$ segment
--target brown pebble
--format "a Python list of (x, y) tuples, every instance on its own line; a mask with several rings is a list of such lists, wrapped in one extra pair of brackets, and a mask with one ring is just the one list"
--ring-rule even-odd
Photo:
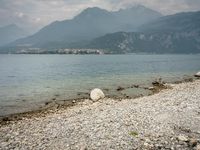
[(193, 138), (191, 140), (190, 138), (189, 145), (193, 147), (197, 145), (197, 140)]
[(135, 88), (139, 88), (139, 85), (134, 85)]
[(125, 89), (126, 88), (124, 88), (120, 86), (115, 90), (120, 91), (121, 91)]
[(50, 104), (50, 102), (45, 102), (45, 106), (46, 105)]

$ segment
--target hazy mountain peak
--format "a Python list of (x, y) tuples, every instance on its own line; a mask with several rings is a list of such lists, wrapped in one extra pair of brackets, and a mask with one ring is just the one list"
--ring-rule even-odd
[(91, 12), (96, 11), (105, 11), (107, 10), (97, 7), (89, 7), (84, 10), (83, 11)]
[(138, 15), (142, 15), (139, 13), (146, 13), (148, 16), (148, 13), (153, 13), (158, 15), (161, 16), (163, 15), (159, 12), (152, 9), (146, 7), (142, 5), (134, 5), (136, 6), (132, 6), (125, 9), (121, 9), (120, 8), (119, 13), (126, 12), (133, 13), (137, 13)]
[[(122, 24), (123, 22), (122, 30), (120, 31), (135, 31), (137, 30), (132, 30), (134, 29), (146, 23), (154, 20), (158, 18), (162, 17), (162, 14), (156, 11), (145, 7), (146, 6), (141, 5), (137, 5), (137, 6), (130, 7), (125, 9), (122, 9), (114, 13), (117, 18), (119, 18), (119, 22), (120, 20)], [(131, 30), (126, 30), (127, 28), (131, 29)]]
[(11, 24), (1, 27), (0, 28), (1, 29), (21, 29), (15, 24)]
[(74, 18), (83, 18), (81, 19), (85, 18), (89, 18), (93, 16), (95, 17), (103, 15), (106, 15), (110, 13), (107, 11), (107, 10), (99, 8), (100, 7), (90, 7), (84, 10), (78, 15)]
[(5, 45), (3, 44), (7, 44), (16, 40), (16, 39), (24, 37), (28, 35), (28, 33), (19, 27), (15, 24), (11, 24), (3, 27), (0, 27), (0, 46)]

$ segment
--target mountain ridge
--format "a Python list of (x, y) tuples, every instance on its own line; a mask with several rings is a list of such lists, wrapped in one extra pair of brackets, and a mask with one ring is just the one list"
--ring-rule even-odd
[[(121, 14), (122, 16), (130, 11), (139, 11), (131, 8), (114, 12), (109, 12), (103, 9), (97, 8), (88, 8), (74, 18), (74, 20), (67, 20), (54, 22), (42, 29), (36, 34), (43, 38), (42, 39), (31, 36), (27, 38), (23, 39), (23, 41), (28, 42), (30, 37), (37, 40), (35, 45), (22, 47), (24, 49), (29, 48), (37, 48), (55, 51), (59, 49), (63, 49), (67, 48), (72, 49), (101, 49), (106, 54), (143, 53), (200, 53), (200, 11), (195, 12), (191, 12), (177, 13), (177, 14), (159, 17), (137, 27), (131, 26), (134, 31), (123, 30), (123, 26), (120, 26), (119, 31), (115, 32), (115, 27), (119, 27), (118, 23), (121, 25), (118, 21), (115, 20), (116, 15), (121, 22), (126, 22), (126, 20), (119, 19)], [(76, 35), (72, 32), (68, 32), (68, 36), (64, 34), (73, 26), (79, 31)], [(101, 36), (95, 36), (92, 33), (96, 33), (100, 34), (100, 29), (104, 29), (105, 34)], [(47, 37), (53, 37), (50, 35), (54, 35), (53, 39), (45, 42), (41, 41)], [(12, 51), (20, 50), (21, 47), (17, 47), (15, 45), (11, 47)], [(61, 28), (60, 32), (55, 31), (55, 26)], [(104, 20), (108, 19), (107, 24), (103, 24), (102, 18)], [(68, 38), (72, 38), (75, 37), (76, 41), (70, 40), (65, 40)], [(89, 23), (93, 26), (88, 28), (87, 23)], [(86, 32), (90, 35), (94, 36), (86, 37)], [(63, 27), (63, 22), (68, 25)], [(97, 20), (93, 19), (94, 17), (98, 16)], [(130, 21), (129, 17), (126, 17), (127, 21)], [(106, 25), (112, 25), (109, 29)], [(85, 32), (85, 28), (90, 29)], [(119, 15), (118, 12), (124, 12)], [(84, 18), (83, 21), (78, 18)], [(47, 34), (43, 34), (43, 32), (47, 32)], [(78, 29), (82, 24), (81, 29)], [(82, 39), (77, 40), (77, 37)], [(149, 11), (147, 8), (145, 11)], [(128, 25), (126, 23), (122, 25)], [(98, 26), (100, 23), (101, 27)]]
[[(166, 32), (175, 32), (179, 31), (181, 32), (185, 32), (189, 30), (191, 31), (192, 30), (183, 24), (188, 24), (192, 22), (195, 22), (195, 28), (198, 28), (199, 31), (200, 21), (200, 11), (195, 11), (193, 12), (185, 12), (177, 13), (173, 15), (170, 15), (159, 18), (157, 20), (149, 22), (149, 23), (143, 25), (138, 28), (138, 31), (147, 32), (155, 32), (159, 31)], [(176, 26), (176, 28), (173, 27)]]
[(90, 42), (87, 46), (90, 48), (96, 48), (105, 49), (105, 52), (110, 53), (134, 53), (138, 52), (153, 53), (200, 53), (200, 11), (195, 11), (197, 12), (180, 13), (173, 15), (165, 16), (158, 19), (154, 21), (141, 26), (137, 32), (119, 32), (105, 35), (97, 38)]
[[(108, 33), (116, 32), (121, 31), (132, 31), (136, 30), (136, 26), (137, 27), (145, 22), (155, 19), (161, 16), (161, 14), (153, 10), (152, 11), (152, 15), (148, 12), (147, 14), (144, 10), (144, 14), (141, 13), (139, 17), (132, 13), (133, 19), (128, 18), (132, 15), (128, 12), (129, 13), (125, 12), (130, 10), (128, 9), (114, 12), (110, 12), (104, 9), (98, 8), (99, 7), (95, 7), (93, 8), (89, 8), (84, 10), (79, 14), (72, 19), (71, 20), (67, 20), (54, 22), (46, 26), (39, 31), (35, 34), (23, 39), (18, 40), (10, 45), (12, 46), (23, 45), (23, 44), (28, 45), (35, 47), (40, 47), (41, 45), (45, 45), (45, 43), (52, 42), (78, 42), (84, 40), (90, 40), (94, 38), (96, 38), (105, 34)], [(129, 16), (125, 23), (121, 21), (123, 19), (122, 18), (119, 14), (123, 13), (122, 12), (125, 14), (129, 15)], [(141, 20), (141, 19), (143, 15), (144, 20)], [(144, 8), (149, 9), (145, 7), (141, 9), (146, 9)]]

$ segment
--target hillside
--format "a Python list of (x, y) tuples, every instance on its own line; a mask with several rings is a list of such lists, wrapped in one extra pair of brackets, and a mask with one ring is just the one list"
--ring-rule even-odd
[(200, 45), (199, 36), (192, 36), (182, 33), (148, 33), (128, 32), (117, 32), (119, 33), (108, 34), (102, 37), (96, 39), (91, 42), (87, 47), (90, 48), (100, 49), (104, 49), (105, 53), (158, 53), (200, 53)]
[(96, 38), (105, 34), (110, 33), (122, 31), (135, 31), (137, 27), (145, 23), (149, 22), (158, 18), (162, 16), (161, 14), (153, 10), (147, 8), (143, 6), (139, 6), (127, 9), (123, 9), (115, 12), (110, 12), (106, 10), (96, 7), (92, 8), (88, 8), (82, 11), (79, 15), (75, 16), (72, 20), (56, 21), (45, 27), (35, 34), (26, 38), (18, 40), (8, 46), (28, 45), (30, 47), (48, 47), (49, 43), (53, 43), (66, 44), (64, 45), (74, 42), (87, 41)]
[(153, 22), (146, 24), (137, 29), (140, 32), (121, 32), (109, 34), (95, 39), (87, 46), (91, 48), (96, 48), (105, 49), (105, 53), (136, 53), (140, 52), (151, 53), (200, 53), (200, 12), (190, 12), (188, 13), (181, 13), (173, 15), (167, 16), (162, 17)]
[(189, 12), (179, 13), (172, 15), (166, 16), (159, 18), (155, 21), (150, 22), (139, 27), (138, 30), (142, 32), (179, 32), (199, 33), (200, 31), (200, 11), (196, 12)]
[(3, 26), (5, 27), (0, 27), (0, 46), (2, 46), (9, 43), (14, 41), (20, 38), (24, 37), (28, 35), (27, 31), (26, 33), (25, 31), (14, 24), (10, 24), (12, 25)]

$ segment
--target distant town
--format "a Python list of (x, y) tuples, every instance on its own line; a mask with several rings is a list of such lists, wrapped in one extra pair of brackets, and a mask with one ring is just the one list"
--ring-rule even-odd
[(103, 50), (95, 49), (63, 49), (53, 50), (49, 50), (38, 48), (26, 48), (28, 49), (23, 49), (16, 51), (16, 54), (84, 54), (82, 55), (87, 54), (97, 54), (99, 55), (104, 54)]

